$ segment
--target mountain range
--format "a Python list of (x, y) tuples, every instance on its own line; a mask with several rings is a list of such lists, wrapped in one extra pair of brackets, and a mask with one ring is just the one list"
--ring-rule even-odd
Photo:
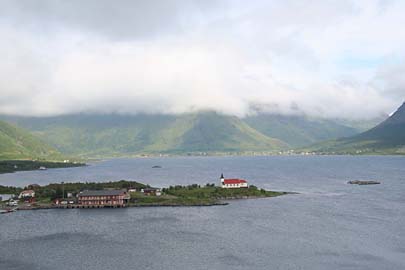
[(3, 121), (0, 121), (0, 159), (45, 159), (58, 159), (62, 156), (57, 150), (41, 140), (35, 136), (31, 135), (28, 131), (23, 129), (7, 123)]
[(378, 125), (362, 133), (352, 136), (324, 142), (312, 146), (307, 149), (308, 151), (328, 153), (345, 154), (405, 154), (405, 103), (397, 109), (398, 110), (387, 119)]
[(289, 116), (260, 113), (242, 118), (222, 114), (211, 111), (175, 115), (151, 115), (145, 114), (131, 115), (109, 114), (80, 114), (46, 117), (1, 116), (2, 119), (29, 131), (38, 138), (39, 144), (45, 142), (49, 144), (49, 149), (56, 149), (64, 154), (85, 157), (102, 157), (127, 156), (145, 154), (194, 154), (245, 153), (250, 152), (273, 153), (307, 145), (326, 140), (357, 134), (376, 124), (381, 119), (374, 119), (367, 122), (360, 121), (329, 120), (302, 116)]

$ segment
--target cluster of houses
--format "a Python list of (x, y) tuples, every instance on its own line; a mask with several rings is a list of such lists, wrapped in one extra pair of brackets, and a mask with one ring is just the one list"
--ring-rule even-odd
[(24, 190), (17, 196), (14, 194), (0, 194), (0, 202), (7, 202), (7, 205), (10, 206), (16, 206), (18, 205), (18, 201), (21, 201), (25, 203), (34, 203), (35, 201), (35, 191), (31, 189), (26, 189), (28, 190)]
[[(111, 189), (99, 190), (87, 190), (79, 192), (75, 197), (72, 193), (67, 193), (66, 198), (59, 198), (54, 200), (53, 203), (58, 206), (71, 205), (94, 206), (118, 207), (122, 207), (126, 205), (129, 201), (131, 192), (140, 192), (146, 196), (161, 196), (162, 194), (161, 189), (148, 187), (141, 189), (130, 188), (126, 190), (115, 190)], [(21, 192), (18, 196), (11, 194), (4, 194), (0, 195), (0, 202), (7, 201), (10, 206), (18, 206), (18, 201), (31, 204), (35, 202), (35, 189), (26, 189)], [(26, 188), (36, 188), (31, 185)]]
[(100, 190), (86, 190), (78, 193), (76, 199), (69, 193), (66, 199), (57, 199), (53, 202), (57, 205), (63, 205), (76, 204), (87, 207), (122, 207), (126, 205), (130, 200), (130, 193), (135, 192), (140, 192), (147, 196), (161, 196), (161, 190), (156, 188), (146, 188), (138, 190), (134, 188), (130, 188), (126, 190), (116, 190), (112, 189)]

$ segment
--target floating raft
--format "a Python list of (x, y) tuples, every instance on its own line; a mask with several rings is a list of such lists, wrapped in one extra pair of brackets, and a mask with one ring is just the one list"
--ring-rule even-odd
[(348, 181), (348, 184), (364, 185), (370, 185), (379, 184), (381, 183), (377, 181), (363, 180), (351, 180), (353, 181)]

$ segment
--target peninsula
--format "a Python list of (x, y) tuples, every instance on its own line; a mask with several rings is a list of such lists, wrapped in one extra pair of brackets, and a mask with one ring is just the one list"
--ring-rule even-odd
[[(279, 192), (260, 189), (255, 186), (251, 185), (245, 188), (234, 188), (230, 189), (221, 187), (214, 184), (207, 184), (202, 186), (196, 184), (185, 186), (178, 185), (160, 189), (134, 181), (120, 180), (122, 181), (99, 183), (65, 183), (51, 184), (43, 186), (35, 185), (31, 185), (24, 188), (0, 186), (0, 193), (7, 194), (15, 194), (13, 199), (8, 202), (9, 206), (18, 206), (18, 210), (27, 210), (57, 208), (79, 208), (130, 207), (163, 206), (203, 206), (224, 205), (228, 204), (227, 200), (239, 199), (262, 198), (273, 197), (288, 194), (288, 192)], [(7, 205), (3, 203), (3, 209)]]
[(86, 166), (85, 163), (76, 162), (72, 162), (67, 160), (63, 161), (52, 161), (32, 160), (0, 160), (0, 173), (12, 173), (18, 171), (41, 170), (49, 169), (54, 168), (62, 168), (77, 167)]

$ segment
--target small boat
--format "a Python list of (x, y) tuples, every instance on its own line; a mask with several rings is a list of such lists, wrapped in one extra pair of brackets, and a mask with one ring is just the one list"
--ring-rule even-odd
[(163, 168), (161, 166), (157, 165), (156, 165), (151, 168)]
[(349, 184), (356, 185), (371, 185), (378, 184), (382, 183), (378, 181), (366, 180), (354, 180), (346, 182)]
[(43, 166), (39, 167), (39, 170), (47, 170), (47, 168)]
[(12, 208), (14, 209), (2, 209), (0, 210), (0, 214), (5, 214), (9, 213), (16, 212), (17, 208)]

